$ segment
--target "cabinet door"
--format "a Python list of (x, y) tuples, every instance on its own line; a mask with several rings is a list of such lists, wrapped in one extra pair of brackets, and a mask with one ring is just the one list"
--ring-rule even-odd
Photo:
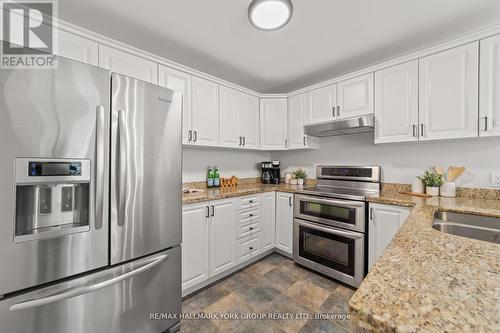
[(286, 150), (288, 141), (287, 136), (287, 99), (276, 98), (274, 99), (261, 99), (260, 104), (261, 138), (262, 149), (273, 150)]
[(340, 119), (352, 117), (369, 114), (373, 114), (374, 110), (374, 82), (373, 73), (369, 74), (344, 81), (337, 84), (337, 99), (339, 108), (336, 110), (337, 116)]
[(219, 111), (218, 84), (211, 81), (192, 76), (192, 112), (193, 134), (193, 143), (206, 146), (218, 146), (219, 117), (218, 116)]
[(235, 203), (232, 199), (213, 202), (211, 202), (210, 246), (210, 276), (212, 277), (236, 265), (237, 260), (236, 235), (236, 231), (237, 223), (235, 209)]
[(219, 124), (220, 128), (219, 133), (219, 145), (223, 147), (241, 147), (243, 143), (242, 137), (244, 132), (240, 132), (239, 121), (242, 105), (242, 93), (236, 90), (223, 86), (219, 86)]
[(290, 97), (288, 103), (288, 120), (289, 148), (293, 149), (296, 148), (307, 148), (307, 137), (304, 133), (304, 126), (307, 115), (307, 94), (301, 94)]
[(275, 201), (275, 192), (271, 192), (262, 194), (261, 214), (260, 212), (262, 226), (261, 233), (262, 245), (261, 247), (263, 251), (269, 250), (275, 248), (275, 237), (276, 221), (275, 208), (276, 210)]
[(336, 115), (333, 110), (337, 105), (337, 89), (336, 85), (331, 85), (324, 87), (313, 90), (308, 93), (308, 113), (307, 120), (308, 124), (318, 123), (334, 119)]
[(277, 192), (276, 205), (276, 247), (292, 255), (293, 227), (293, 194), (287, 193)]
[(107, 69), (111, 71), (132, 77), (137, 79), (155, 84), (157, 84), (158, 74), (158, 67), (157, 63), (148, 60), (132, 54), (116, 49), (103, 45), (99, 45), (99, 67)]
[(59, 29), (58, 36), (58, 46), (57, 55), (70, 59), (78, 61), (95, 66), (98, 66), (99, 55), (98, 48), (98, 43), (94, 41), (69, 33)]
[(166, 87), (175, 91), (181, 92), (183, 94), (182, 101), (182, 111), (183, 119), (182, 117), (183, 124), (182, 139), (184, 144), (192, 143), (192, 121), (191, 98), (191, 76), (190, 74), (161, 65), (159, 65), (159, 85)]
[(459, 47), (455, 48), (423, 58), (419, 59), (419, 104), (420, 126), (420, 140), (448, 139), (474, 137), (478, 137), (478, 41)]
[(496, 136), (500, 135), (500, 34), (487, 39), (481, 40), (480, 45), (480, 100), (479, 104), (480, 112), (480, 136)]
[(398, 231), (403, 223), (404, 223), (410, 212), (410, 208), (405, 207), (377, 204), (370, 204), (370, 215), (368, 231), (369, 246), (368, 261), (368, 266), (370, 269), (391, 241), (394, 236)]
[(260, 146), (260, 129), (259, 100), (257, 97), (245, 94), (241, 95), (242, 100), (241, 104), (239, 125), (240, 127), (240, 133), (243, 133), (243, 147), (249, 149), (258, 149)]
[(184, 290), (193, 286), (209, 278), (209, 221), (207, 209), (208, 203), (204, 204), (199, 204), (187, 205), (183, 207), (182, 220), (182, 289)]
[(375, 132), (375, 143), (401, 142), (418, 141), (418, 60), (410, 62), (388, 68), (375, 73), (375, 117), (376, 121)]

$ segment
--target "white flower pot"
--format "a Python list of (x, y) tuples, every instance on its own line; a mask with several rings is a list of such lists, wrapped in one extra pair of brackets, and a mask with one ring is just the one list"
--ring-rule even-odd
[(433, 187), (427, 186), (426, 189), (426, 193), (432, 196), (439, 196), (439, 187)]
[(304, 179), (297, 179), (297, 184), (299, 185), (303, 185), (304, 183)]
[(456, 186), (454, 182), (445, 182), (440, 188), (440, 195), (444, 197), (456, 197)]

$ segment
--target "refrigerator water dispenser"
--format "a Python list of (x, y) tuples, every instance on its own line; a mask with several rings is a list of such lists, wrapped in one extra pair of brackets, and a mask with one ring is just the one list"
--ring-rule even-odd
[(15, 232), (14, 239), (15, 243), (56, 237), (90, 230), (89, 221), (90, 201), (89, 197), (90, 189), (90, 160), (44, 159), (16, 158), (16, 195)]

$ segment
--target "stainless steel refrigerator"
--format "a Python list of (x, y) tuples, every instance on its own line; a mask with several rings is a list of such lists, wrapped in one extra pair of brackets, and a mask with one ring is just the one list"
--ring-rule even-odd
[(0, 69), (0, 332), (45, 332), (56, 333), (79, 332), (158, 332), (177, 329), (179, 320), (174, 316), (181, 312), (181, 263), (180, 259), (181, 221), (181, 95), (170, 90), (88, 65), (59, 58), (58, 69)]

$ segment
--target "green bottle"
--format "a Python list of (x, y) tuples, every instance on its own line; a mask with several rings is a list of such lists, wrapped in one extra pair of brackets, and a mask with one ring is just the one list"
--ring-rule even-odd
[(220, 178), (218, 169), (215, 165), (214, 169), (213, 182), (213, 186), (216, 187), (220, 187)]
[(207, 179), (207, 187), (210, 188), (214, 187), (214, 174), (211, 168), (211, 167), (208, 168)]

